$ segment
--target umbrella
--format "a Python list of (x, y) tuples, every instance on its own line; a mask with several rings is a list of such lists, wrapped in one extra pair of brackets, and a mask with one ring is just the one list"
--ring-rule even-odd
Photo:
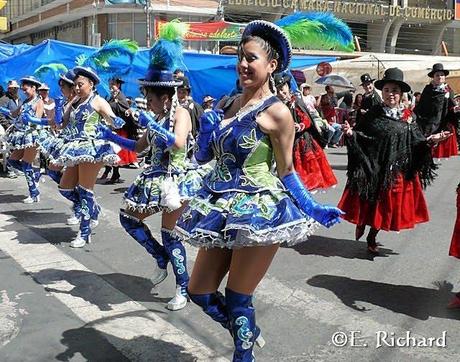
[(355, 89), (355, 88), (351, 82), (346, 78), (342, 76), (335, 74), (328, 74), (328, 75), (321, 77), (316, 80), (315, 79), (315, 83), (324, 85), (328, 85), (345, 88), (350, 89)]

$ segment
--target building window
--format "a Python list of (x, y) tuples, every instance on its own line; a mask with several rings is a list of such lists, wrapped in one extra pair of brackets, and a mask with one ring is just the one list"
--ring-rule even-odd
[(140, 13), (126, 13), (124, 14), (109, 14), (108, 19), (108, 38), (113, 39), (130, 39), (134, 40), (141, 46), (146, 46), (146, 30), (145, 15)]

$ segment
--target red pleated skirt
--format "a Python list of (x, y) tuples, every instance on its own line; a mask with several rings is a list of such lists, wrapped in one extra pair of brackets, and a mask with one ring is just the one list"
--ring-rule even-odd
[(458, 146), (457, 141), (456, 130), (453, 125), (449, 125), (449, 130), (453, 135), (441, 142), (433, 148), (432, 152), (433, 158), (447, 158), (458, 155)]
[(457, 190), (457, 198), (456, 202), (457, 212), (456, 220), (454, 228), (452, 237), (449, 251), (449, 255), (458, 258), (460, 258), (460, 190)]
[(306, 141), (301, 138), (294, 148), (293, 155), (294, 166), (300, 178), (309, 191), (320, 189), (326, 189), (331, 187), (337, 185), (337, 180), (329, 163), (323, 150), (314, 139), (310, 140), (313, 144), (313, 148), (309, 148), (305, 151), (305, 145)]
[(368, 225), (378, 230), (393, 231), (398, 231), (404, 229), (412, 229), (416, 224), (429, 221), (429, 215), (426, 202), (420, 181), (418, 176), (412, 180), (405, 180), (402, 175), (397, 178), (395, 183), (392, 188), (384, 192), (378, 200), (372, 203), (366, 200), (362, 200), (357, 193), (352, 193), (348, 187), (346, 187), (339, 203), (338, 207), (345, 212), (344, 219), (356, 225)]
[[(117, 166), (122, 166), (131, 164), (137, 162), (137, 156), (136, 152), (127, 150), (125, 149), (121, 149), (118, 153), (117, 155), (119, 156), (120, 160), (117, 164)], [(123, 130), (120, 129), (115, 131), (119, 136), (127, 138), (129, 136), (128, 135), (127, 131)]]

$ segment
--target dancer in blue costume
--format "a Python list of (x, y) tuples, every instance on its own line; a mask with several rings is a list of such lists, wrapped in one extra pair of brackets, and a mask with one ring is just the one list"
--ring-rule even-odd
[(114, 149), (114, 145), (106, 141), (96, 138), (97, 126), (103, 120), (112, 126), (121, 127), (122, 121), (114, 115), (108, 103), (101, 97), (95, 94), (94, 88), (100, 81), (94, 70), (88, 67), (77, 66), (72, 70), (75, 74), (74, 82), (77, 96), (66, 109), (63, 118), (64, 123), (67, 124), (65, 134), (66, 139), (55, 155), (51, 155), (53, 164), (60, 166), (65, 166), (65, 170), (60, 181), (60, 190), (69, 191), (73, 196), (65, 197), (80, 204), (80, 229), (76, 238), (71, 242), (70, 246), (80, 248), (91, 241), (91, 228), (97, 225), (97, 221), (100, 209), (95, 200), (93, 190), (100, 168), (105, 164), (115, 164), (118, 160), (117, 153), (118, 149)]
[[(75, 75), (72, 69), (60, 75), (58, 83), (63, 97), (59, 97), (55, 99), (55, 116), (53, 123), (56, 128), (57, 135), (53, 137), (45, 137), (39, 139), (40, 149), (42, 153), (49, 159), (47, 174), (60, 186), (62, 175), (63, 167), (53, 163), (60, 157), (60, 152), (65, 143), (73, 140), (73, 127), (68, 119), (63, 123), (63, 114), (66, 108), (71, 107), (72, 101), (76, 98), (76, 93), (74, 81)], [(59, 186), (58, 189), (62, 196), (72, 202), (72, 216), (69, 217), (66, 222), (67, 225), (79, 225), (81, 218), (81, 205), (77, 188), (69, 189)], [(98, 222), (93, 221), (93, 227)]]
[[(290, 64), (291, 52), (290, 43), (282, 29), (271, 23), (263, 21), (253, 21), (247, 25), (239, 45), (237, 70), (243, 93), (227, 101), (221, 112), (213, 111), (204, 114), (200, 120), (200, 133), (197, 141), (198, 149), (195, 155), (198, 162), (208, 162), (215, 157), (217, 165), (204, 180), (204, 186), (190, 202), (177, 224), (177, 232), (193, 245), (200, 247), (188, 287), (188, 293), (193, 302), (197, 304), (214, 320), (230, 331), (234, 341), (233, 361), (253, 361), (252, 344), (264, 345), (256, 322), (252, 296), (255, 289), (265, 274), (282, 241), (290, 245), (306, 240), (319, 224), (329, 227), (339, 222), (340, 210), (334, 207), (322, 205), (314, 201), (294, 170), (292, 159), (292, 151), (295, 133), (293, 120), (290, 111), (274, 94), (273, 73), (286, 70)], [(227, 273), (228, 279), (224, 295), (216, 291)], [(276, 161), (276, 175), (271, 172), (273, 156)]]
[(32, 164), (37, 154), (38, 146), (38, 139), (42, 133), (46, 136), (46, 132), (40, 125), (28, 124), (25, 118), (27, 115), (39, 117), (43, 116), (44, 106), (43, 101), (38, 97), (37, 90), (41, 85), (40, 81), (32, 76), (21, 78), (21, 88), (25, 95), (26, 99), (21, 107), (12, 112), (4, 107), (0, 107), (0, 111), (4, 114), (16, 118), (13, 124), (7, 131), (7, 136), (6, 141), (12, 151), (8, 161), (11, 166), (23, 172), (27, 182), (29, 191), (29, 196), (22, 202), (29, 204), (39, 202), (40, 198), (40, 194), (37, 183), (40, 178), (40, 170), (32, 168)]
[[(132, 151), (141, 152), (150, 146), (152, 153), (150, 166), (139, 175), (124, 195), (124, 208), (120, 213), (120, 222), (127, 232), (153, 256), (157, 265), (157, 273), (152, 281), (155, 286), (167, 277), (167, 263), (170, 262), (176, 278), (176, 295), (168, 304), (167, 309), (178, 310), (184, 308), (187, 302), (186, 288), (189, 280), (187, 269), (185, 247), (172, 232), (178, 219), (184, 208), (186, 201), (190, 199), (201, 186), (202, 177), (206, 171), (202, 168), (196, 169), (187, 158), (187, 138), (191, 131), (191, 121), (188, 111), (178, 105), (175, 88), (183, 83), (173, 78), (173, 71), (182, 65), (182, 52), (181, 37), (183, 33), (183, 23), (171, 22), (161, 26), (160, 39), (150, 51), (151, 62), (145, 78), (140, 81), (146, 95), (148, 109), (155, 114), (155, 118), (144, 112), (140, 114), (139, 123), (149, 128), (137, 142), (118, 136), (106, 127), (100, 127), (101, 137)], [(160, 210), (162, 214), (161, 229), (162, 245), (154, 238), (143, 220)]]

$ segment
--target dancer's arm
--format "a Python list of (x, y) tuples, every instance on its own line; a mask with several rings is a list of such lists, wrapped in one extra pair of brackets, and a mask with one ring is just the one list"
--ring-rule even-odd
[(149, 146), (147, 138), (147, 132), (145, 132), (143, 136), (137, 141), (133, 140), (120, 136), (115, 133), (108, 127), (100, 123), (97, 126), (97, 131), (96, 138), (106, 140), (114, 143), (125, 149), (139, 153), (146, 149)]
[(261, 114), (257, 121), (263, 131), (269, 135), (274, 151), (278, 176), (287, 190), (298, 205), (305, 213), (323, 225), (329, 227), (341, 221), (339, 217), (344, 213), (339, 209), (332, 206), (324, 205), (317, 203), (302, 183), (294, 169), (292, 158), (292, 152), (295, 134), (293, 118), (288, 108), (284, 104), (276, 103), (265, 112)]
[(92, 105), (95, 111), (100, 114), (109, 125), (116, 129), (122, 128), (125, 122), (122, 118), (116, 116), (113, 111), (108, 102), (100, 96), (96, 96), (92, 101)]
[(219, 125), (223, 118), (223, 112), (219, 110), (213, 111), (203, 113), (199, 120), (200, 126), (200, 131), (197, 137), (197, 149), (195, 153), (195, 159), (200, 163), (206, 163), (213, 159), (214, 156), (211, 143), (212, 133)]

